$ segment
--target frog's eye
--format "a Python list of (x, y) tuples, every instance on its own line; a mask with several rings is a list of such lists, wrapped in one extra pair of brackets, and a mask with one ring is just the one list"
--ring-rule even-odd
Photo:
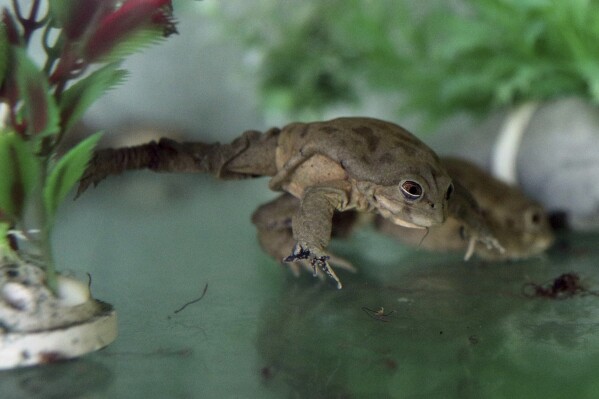
[(421, 198), (423, 191), (422, 187), (417, 183), (413, 181), (407, 180), (401, 184), (400, 188), (402, 193), (406, 199), (411, 200), (416, 200)]
[(447, 190), (445, 197), (446, 200), (449, 200), (453, 193), (454, 189), (454, 188), (453, 184), (450, 184)]
[(542, 223), (543, 219), (544, 219), (542, 210), (537, 208), (532, 208), (534, 209), (529, 209), (525, 214), (526, 222), (527, 222), (529, 226), (538, 226)]

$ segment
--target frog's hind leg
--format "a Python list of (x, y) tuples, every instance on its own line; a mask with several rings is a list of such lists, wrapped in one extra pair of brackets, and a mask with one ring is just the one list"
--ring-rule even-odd
[[(258, 230), (258, 238), (261, 246), (270, 256), (283, 264), (287, 264), (296, 277), (300, 274), (302, 268), (316, 274), (319, 278), (324, 279), (325, 275), (321, 270), (313, 267), (309, 260), (305, 259), (295, 262), (283, 262), (294, 249), (296, 242), (293, 236), (292, 225), (293, 216), (298, 212), (300, 205), (300, 201), (296, 198), (289, 194), (285, 193), (270, 202), (259, 207), (252, 216), (252, 221)], [(346, 260), (331, 254), (327, 254), (329, 257), (329, 262), (335, 266), (353, 272), (357, 270)], [(352, 218), (348, 217), (340, 221), (340, 230), (333, 226), (333, 232), (341, 232), (344, 236), (349, 233), (348, 221)]]
[(276, 173), (275, 152), (280, 129), (272, 129), (264, 133), (249, 130), (229, 144), (193, 142), (179, 142), (165, 138), (142, 145), (113, 149), (109, 148), (96, 151), (81, 179), (78, 194), (82, 193), (91, 185), (96, 185), (102, 180), (111, 175), (117, 175), (126, 171), (147, 169), (157, 172), (186, 173), (210, 173), (221, 179), (239, 179), (262, 176), (271, 176)]
[[(272, 201), (262, 205), (252, 214), (252, 221), (257, 229), (259, 243), (263, 250), (270, 256), (279, 262), (283, 263), (283, 259), (293, 250), (295, 243), (292, 232), (292, 218), (299, 206), (299, 200), (291, 195), (287, 194), (283, 194)], [(300, 267), (296, 264), (292, 264), (290, 268), (296, 277), (300, 275)]]

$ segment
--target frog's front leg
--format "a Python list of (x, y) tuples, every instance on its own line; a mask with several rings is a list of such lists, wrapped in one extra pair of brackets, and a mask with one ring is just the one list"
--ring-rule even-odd
[(325, 250), (331, 240), (333, 217), (335, 210), (342, 210), (348, 206), (351, 187), (348, 182), (344, 181), (328, 182), (324, 185), (311, 186), (304, 191), (298, 211), (292, 219), (292, 226), (293, 234), (296, 244), (292, 254), (285, 258), (286, 263), (305, 259), (309, 261), (316, 276), (317, 267), (336, 282), (338, 288), (342, 288), (341, 282), (329, 264), (330, 257)]
[[(300, 200), (288, 193), (284, 193), (272, 201), (262, 205), (252, 214), (252, 221), (258, 231), (258, 237), (261, 247), (273, 258), (281, 262), (292, 253), (296, 243), (293, 237), (292, 226), (292, 219), (298, 211), (300, 207)], [(313, 272), (312, 266), (308, 260), (305, 259), (298, 262), (287, 263), (291, 270), (296, 277), (299, 276), (302, 267)], [(355, 268), (346, 260), (328, 253), (330, 263), (349, 271), (355, 272)], [(354, 215), (349, 215), (349, 221), (343, 219), (340, 223), (340, 226), (334, 226), (333, 233), (338, 232), (345, 235), (349, 232)], [(323, 272), (318, 269), (318, 276), (324, 278)]]
[(464, 239), (468, 240), (468, 247), (465, 256), (465, 260), (468, 260), (474, 252), (477, 241), (483, 244), (488, 248), (497, 250), (501, 253), (506, 251), (494, 236), (488, 222), (482, 213), (476, 201), (465, 187), (456, 181), (454, 181), (455, 192), (449, 203), (449, 213), (463, 223), (462, 235)]

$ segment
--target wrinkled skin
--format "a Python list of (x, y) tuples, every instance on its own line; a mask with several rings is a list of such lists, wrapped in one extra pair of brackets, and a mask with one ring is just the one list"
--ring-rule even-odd
[(461, 183), (473, 196), (477, 202), (493, 235), (505, 250), (503, 252), (490, 249), (480, 243), (468, 240), (467, 233), (464, 229), (464, 222), (458, 218), (451, 216), (441, 225), (429, 228), (427, 232), (417, 231), (398, 226), (382, 218), (377, 218), (376, 225), (379, 230), (394, 237), (401, 242), (434, 251), (466, 251), (467, 258), (473, 253), (483, 260), (495, 261), (523, 259), (540, 254), (552, 244), (554, 237), (546, 213), (540, 204), (524, 195), (521, 191), (496, 179), (470, 162), (454, 158), (442, 158), (441, 162), (455, 182)]
[[(454, 184), (435, 153), (413, 135), (395, 124), (368, 118), (341, 118), (323, 122), (290, 124), (280, 129), (272, 129), (264, 133), (249, 130), (230, 144), (180, 143), (166, 139), (136, 147), (100, 150), (94, 157), (82, 179), (79, 192), (109, 176), (126, 170), (147, 168), (157, 172), (207, 172), (223, 179), (236, 179), (271, 175), (269, 186), (272, 190), (289, 193), (284, 199), (268, 204), (253, 217), (261, 233), (260, 240), (267, 251), (278, 259), (283, 258), (285, 262), (298, 262), (316, 273), (319, 269), (334, 280), (341, 289), (341, 284), (328, 261), (351, 270), (348, 262), (332, 256), (326, 252), (333, 227), (333, 217), (336, 212), (358, 211), (376, 214), (395, 225), (419, 229), (442, 225), (450, 214), (464, 221), (469, 237), (496, 251), (503, 250), (494, 238), (470, 193), (459, 184)], [(282, 219), (286, 225), (286, 235), (274, 236), (268, 229), (276, 231)], [(291, 217), (284, 211), (293, 208)], [(293, 201), (294, 197), (297, 204), (290, 206)]]

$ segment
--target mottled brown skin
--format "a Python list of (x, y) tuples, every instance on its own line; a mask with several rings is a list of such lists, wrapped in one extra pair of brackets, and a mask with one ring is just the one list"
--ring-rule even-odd
[(377, 214), (394, 224), (412, 228), (424, 228), (442, 224), (450, 213), (465, 221), (471, 236), (489, 246), (501, 249), (490, 233), (471, 195), (461, 186), (453, 183), (435, 153), (413, 135), (395, 124), (368, 118), (340, 118), (324, 122), (290, 124), (281, 129), (272, 129), (264, 133), (249, 130), (230, 144), (180, 143), (166, 139), (136, 147), (102, 150), (96, 154), (81, 182), (80, 192), (111, 174), (118, 174), (125, 170), (146, 168), (159, 172), (207, 172), (224, 179), (235, 179), (262, 176), (272, 176), (268, 186), (273, 190), (287, 192), (299, 201), (291, 217), (291, 238), (284, 235), (278, 236), (271, 231), (280, 232), (278, 218), (288, 219), (291, 199), (276, 200), (257, 212), (254, 218), (260, 232), (260, 240), (267, 251), (280, 260), (283, 253), (285, 262), (297, 261), (312, 268), (316, 275), (317, 267), (337, 282), (339, 289), (342, 285), (329, 264), (329, 260), (347, 268), (351, 267), (347, 262), (330, 256), (326, 251), (332, 233), (334, 213), (352, 210)]
[[(273, 258), (279, 261), (288, 257), (293, 251), (296, 245), (296, 241), (293, 236), (292, 223), (293, 218), (297, 213), (300, 207), (300, 200), (289, 193), (284, 193), (272, 201), (262, 205), (253, 213), (252, 220), (258, 231), (258, 237), (261, 247)], [(342, 213), (337, 211), (333, 213), (331, 237), (346, 238), (353, 230), (357, 221), (357, 212), (351, 211)], [(350, 263), (341, 258), (329, 253), (329, 262), (335, 266), (353, 272), (357, 271)], [(302, 268), (313, 271), (310, 261), (305, 261), (287, 263), (294, 275), (299, 276)], [(317, 275), (322, 278), (325, 274), (317, 268)]]
[(546, 213), (540, 204), (524, 195), (521, 191), (498, 180), (472, 163), (454, 158), (442, 158), (441, 161), (452, 178), (466, 187), (476, 200), (494, 236), (505, 250), (503, 252), (492, 250), (474, 241), (469, 251), (470, 242), (463, 228), (465, 222), (451, 215), (442, 225), (429, 228), (428, 233), (411, 229), (406, 229), (379, 218), (376, 223), (379, 230), (396, 238), (401, 242), (434, 251), (467, 251), (467, 256), (472, 252), (482, 259), (492, 261), (523, 259), (540, 254), (550, 246), (554, 238)]

